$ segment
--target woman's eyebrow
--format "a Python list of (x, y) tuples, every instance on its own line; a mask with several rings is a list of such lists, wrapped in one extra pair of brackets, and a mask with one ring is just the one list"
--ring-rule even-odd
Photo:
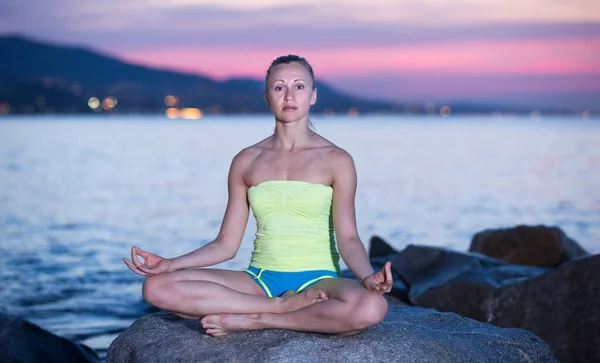
[[(303, 79), (297, 79), (293, 80), (293, 82), (300, 81), (307, 82)], [(286, 81), (281, 79), (278, 79), (274, 80), (274, 82), (278, 82), (279, 81), (284, 82)]]

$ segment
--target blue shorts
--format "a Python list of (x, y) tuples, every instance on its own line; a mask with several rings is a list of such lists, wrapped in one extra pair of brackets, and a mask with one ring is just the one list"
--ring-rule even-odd
[(287, 291), (292, 290), (298, 293), (310, 286), (323, 279), (332, 278), (339, 278), (338, 272), (327, 270), (314, 270), (295, 272), (282, 272), (266, 270), (251, 266), (243, 272), (247, 272), (259, 285), (268, 297), (276, 297), (280, 296)]

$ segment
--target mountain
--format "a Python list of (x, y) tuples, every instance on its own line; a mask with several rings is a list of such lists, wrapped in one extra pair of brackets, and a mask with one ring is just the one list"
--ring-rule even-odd
[[(111, 112), (164, 112), (166, 95), (176, 95), (178, 99), (177, 107), (199, 108), (228, 113), (262, 113), (269, 112), (264, 100), (262, 81), (251, 79), (232, 79), (220, 82), (204, 76), (130, 64), (88, 49), (44, 43), (19, 36), (5, 36), (0, 38), (0, 104), (9, 105), (11, 113), (26, 113), (45, 112), (70, 113), (93, 112), (87, 104), (91, 96), (103, 100), (111, 95), (119, 101)], [(395, 110), (397, 106), (389, 102), (357, 98), (340, 92), (325, 84), (317, 82), (319, 100), (313, 108), (315, 112), (329, 111), (346, 113), (350, 108), (356, 108), (362, 112), (387, 112)]]

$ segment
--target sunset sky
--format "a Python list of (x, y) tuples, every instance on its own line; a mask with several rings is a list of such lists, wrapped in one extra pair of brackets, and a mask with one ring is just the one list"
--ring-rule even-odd
[(38, 39), (88, 47), (127, 61), (203, 74), (218, 79), (245, 76), (261, 78), (272, 59), (283, 54), (293, 53), (306, 57), (312, 64), (318, 78), (337, 88), (353, 94), (397, 100), (538, 100), (547, 104), (558, 102), (600, 103), (600, 0), (349, 0), (345, 1), (297, 0), (278, 1), (274, 0), (163, 0), (0, 0), (0, 33), (26, 35)]

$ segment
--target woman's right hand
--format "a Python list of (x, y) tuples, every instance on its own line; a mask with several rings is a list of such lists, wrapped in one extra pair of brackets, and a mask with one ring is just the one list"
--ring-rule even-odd
[[(143, 276), (150, 276), (159, 274), (165, 272), (170, 271), (172, 261), (157, 255), (145, 251), (137, 247), (133, 246), (131, 250), (131, 261), (124, 257), (123, 260), (128, 267), (134, 272)], [(138, 260), (137, 255), (143, 258), (144, 262), (142, 263)]]

